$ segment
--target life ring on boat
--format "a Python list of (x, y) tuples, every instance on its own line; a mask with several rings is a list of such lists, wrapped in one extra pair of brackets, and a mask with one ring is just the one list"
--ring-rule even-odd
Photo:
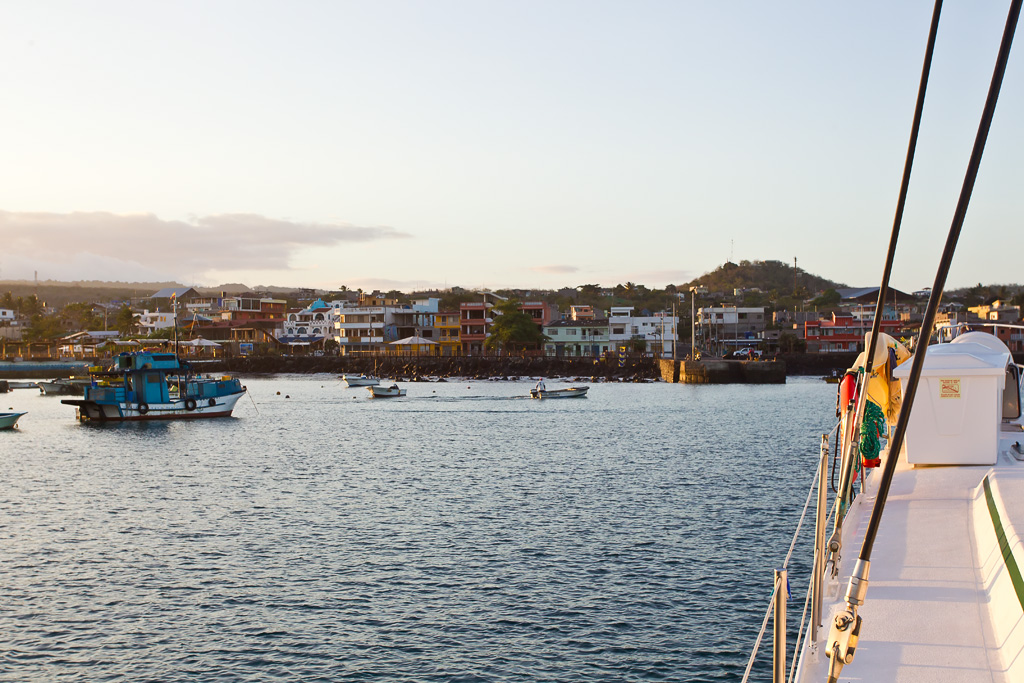
[(208, 402), (209, 407), (213, 407), (217, 404), (216, 403), (215, 399), (211, 398), (210, 398)]
[(191, 398), (186, 398), (184, 405), (186, 410), (191, 411), (196, 409), (197, 405), (195, 399)]
[(138, 410), (139, 414), (144, 415), (149, 412), (149, 408), (148, 404), (144, 403), (140, 403), (138, 406)]

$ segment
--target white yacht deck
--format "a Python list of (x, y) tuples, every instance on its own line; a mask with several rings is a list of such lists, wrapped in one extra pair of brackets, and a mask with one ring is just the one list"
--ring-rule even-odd
[[(839, 681), (962, 682), (1024, 680), (1024, 614), (1009, 564), (1024, 557), (1017, 531), (1024, 528), (1024, 466), (1007, 452), (1014, 439), (1007, 433), (1002, 440), (996, 466), (910, 466), (901, 458), (891, 488), (873, 551), (866, 602), (858, 612), (864, 619), (855, 660), (844, 668)], [(844, 594), (858, 555), (877, 489), (878, 469), (870, 477), (866, 494), (859, 496), (848, 517), (839, 580), (827, 584), (821, 642), (826, 639), (833, 614), (845, 608)], [(826, 681), (829, 661), (820, 650), (805, 656), (800, 681)], [(987, 478), (998, 520), (1012, 550), (1008, 563), (1001, 552), (983, 481)]]

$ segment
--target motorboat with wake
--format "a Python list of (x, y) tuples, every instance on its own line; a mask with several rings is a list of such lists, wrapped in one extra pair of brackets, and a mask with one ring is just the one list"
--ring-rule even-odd
[[(867, 335), (864, 352), (839, 384), (836, 427), (822, 436), (816, 471), (787, 560), (776, 571), (769, 606), (742, 680), (748, 680), (769, 621), (773, 626), (773, 681), (922, 681), (1024, 681), (1024, 424), (1021, 395), (1022, 368), (1015, 363), (1009, 348), (995, 333), (999, 325), (959, 335), (947, 343), (931, 344), (938, 308), (978, 174), (1021, 7), (1021, 0), (1012, 0), (974, 147), (913, 352), (879, 331), (907, 192), (942, 2), (936, 0), (901, 189), (871, 332)], [(808, 511), (813, 511), (813, 545), (806, 594), (789, 575), (789, 562)], [(790, 584), (805, 608), (791, 651), (786, 619)], [(838, 476), (833, 496), (828, 487), (830, 460)]]
[(570, 398), (578, 398), (585, 397), (589, 389), (588, 385), (587, 386), (573, 387), (562, 389), (557, 389), (551, 390), (534, 388), (529, 391), (532, 398), (539, 399)]
[(174, 353), (133, 352), (117, 355), (110, 369), (91, 372), (92, 383), (84, 388), (83, 399), (63, 399), (61, 403), (76, 406), (80, 420), (115, 421), (191, 419), (229, 417), (237, 401), (246, 391), (238, 379), (228, 377), (214, 378), (198, 375)]

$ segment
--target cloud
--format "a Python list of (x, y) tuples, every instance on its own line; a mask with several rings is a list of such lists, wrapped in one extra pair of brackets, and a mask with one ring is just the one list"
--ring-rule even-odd
[(531, 271), (536, 272), (550, 274), (568, 274), (578, 272), (579, 268), (575, 266), (567, 265), (544, 265), (542, 266), (535, 266), (530, 269)]
[(165, 220), (151, 214), (117, 214), (106, 212), (76, 212), (68, 214), (0, 211), (0, 229), (6, 254), (57, 265), (80, 264), (84, 261), (101, 261), (133, 271), (142, 270), (155, 273), (202, 274), (212, 271), (286, 270), (296, 253), (305, 249), (330, 247), (341, 244), (405, 238), (410, 236), (391, 227), (312, 223), (274, 219), (252, 214), (227, 214), (193, 217), (187, 221)]

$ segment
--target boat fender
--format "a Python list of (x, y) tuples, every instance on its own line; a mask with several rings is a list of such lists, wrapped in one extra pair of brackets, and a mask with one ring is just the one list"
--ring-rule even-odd
[(148, 404), (144, 403), (140, 403), (138, 407), (138, 411), (141, 415), (145, 415), (149, 411), (149, 407)]
[(197, 406), (195, 399), (191, 398), (185, 399), (185, 409), (189, 411), (195, 410)]
[(215, 399), (211, 398), (210, 398), (208, 402), (208, 404), (211, 408), (212, 407), (216, 405), (216, 403)]
[(850, 402), (854, 400), (856, 385), (856, 374), (848, 371), (844, 376), (840, 383), (838, 391), (837, 416), (848, 410)]

